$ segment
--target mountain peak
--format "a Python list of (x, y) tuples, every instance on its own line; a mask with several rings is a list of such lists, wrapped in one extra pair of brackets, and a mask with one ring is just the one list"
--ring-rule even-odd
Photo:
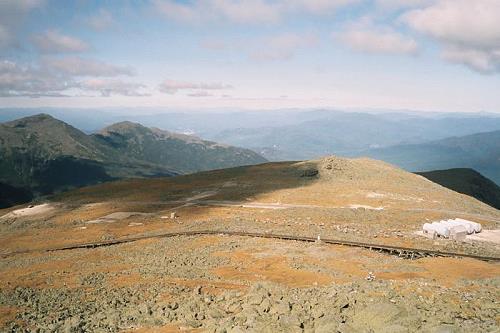
[(133, 122), (129, 121), (124, 121), (116, 123), (115, 123), (106, 127), (100, 131), (105, 133), (108, 132), (120, 132), (133, 130), (140, 129), (145, 129), (147, 128), (138, 123)]
[(44, 123), (48, 122), (52, 123), (65, 124), (65, 123), (57, 119), (52, 117), (51, 115), (43, 113), (42, 113), (22, 118), (5, 123), (14, 127), (15, 127), (19, 125), (26, 125)]
[(42, 120), (58, 120), (50, 115), (45, 113), (41, 113), (39, 114), (35, 114), (37, 115), (29, 116), (21, 119), (25, 119)]
[(2, 124), (6, 129), (9, 128), (12, 130), (21, 130), (27, 133), (37, 133), (41, 137), (45, 137), (50, 140), (54, 138), (55, 132), (59, 137), (62, 135), (79, 136), (84, 136), (84, 133), (68, 124), (47, 114), (41, 113), (7, 122)]
[(129, 134), (150, 134), (155, 136), (159, 139), (164, 139), (169, 138), (181, 140), (190, 143), (196, 142), (201, 143), (204, 141), (199, 138), (194, 136), (191, 136), (172, 132), (154, 127), (146, 127), (141, 124), (133, 122), (127, 121), (123, 121), (111, 125), (101, 130), (98, 134), (105, 136), (107, 136), (113, 133), (117, 133), (122, 135)]

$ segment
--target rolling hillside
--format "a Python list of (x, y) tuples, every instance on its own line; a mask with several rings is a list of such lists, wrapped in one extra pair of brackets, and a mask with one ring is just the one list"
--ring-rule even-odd
[(73, 127), (48, 115), (42, 114), (0, 124), (0, 182), (21, 189), (27, 189), (37, 195), (49, 193), (73, 187), (78, 187), (121, 178), (163, 176), (172, 176), (178, 174), (234, 166), (260, 163), (266, 160), (252, 151), (220, 145), (193, 137), (176, 135), (156, 129), (149, 129), (137, 124), (123, 123), (112, 126), (95, 135), (88, 135)]
[(209, 141), (205, 141), (197, 137), (169, 132), (154, 128), (148, 128), (136, 123), (126, 121), (107, 127), (94, 136), (99, 142), (112, 147), (121, 154), (140, 160), (159, 165), (175, 170), (179, 170), (184, 173), (223, 168), (242, 165), (261, 163), (267, 161), (251, 150), (238, 148)]

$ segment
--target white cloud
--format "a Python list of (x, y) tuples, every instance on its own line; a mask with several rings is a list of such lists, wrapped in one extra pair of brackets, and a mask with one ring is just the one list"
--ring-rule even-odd
[(213, 0), (211, 5), (216, 13), (220, 13), (223, 17), (230, 21), (237, 23), (273, 23), (278, 22), (281, 18), (281, 5), (278, 3), (261, 0)]
[(285, 1), (289, 7), (287, 8), (293, 9), (299, 12), (305, 11), (317, 15), (321, 15), (333, 12), (339, 8), (359, 3), (362, 0), (289, 0)]
[(42, 65), (49, 70), (66, 75), (77, 76), (111, 77), (123, 75), (132, 76), (134, 73), (133, 69), (129, 67), (118, 66), (92, 59), (86, 59), (79, 57), (64, 57), (62, 58), (46, 57), (42, 59)]
[(86, 43), (79, 39), (71, 36), (65, 35), (57, 31), (53, 30), (49, 30), (42, 34), (37, 35), (33, 38), (36, 45), (41, 52), (46, 53), (68, 53), (81, 52), (85, 51), (89, 49), (89, 47)]
[(416, 54), (418, 51), (418, 45), (416, 41), (410, 37), (404, 35), (388, 27), (381, 27), (373, 25), (370, 19), (362, 19), (358, 22), (350, 25), (343, 31), (333, 35), (346, 45), (357, 51), (375, 53), (400, 54)]
[(209, 8), (205, 8), (205, 15), (202, 14), (202, 7), (205, 7), (205, 5), (201, 3), (191, 4), (184, 4), (171, 0), (153, 0), (154, 10), (162, 14), (167, 18), (176, 21), (182, 22), (195, 23), (208, 19), (208, 16), (210, 16)]
[(331, 14), (338, 8), (361, 2), (361, 0), (285, 0), (281, 1), (261, 0), (204, 0), (182, 3), (172, 0), (153, 0), (155, 10), (161, 13), (166, 17), (171, 20), (190, 23), (217, 22), (229, 22), (243, 24), (249, 24), (276, 23), (282, 21), (286, 15), (307, 13), (317, 15)]
[(491, 48), (500, 46), (500, 1), (496, 0), (440, 0), (435, 5), (422, 9), (410, 11), (404, 15), (404, 19), (413, 29), (449, 43), (485, 48)]
[(113, 95), (134, 96), (144, 96), (148, 95), (143, 91), (146, 87), (142, 84), (134, 82), (129, 82), (113, 79), (90, 78), (83, 80), (78, 80), (78, 77), (62, 71), (55, 71), (54, 68), (27, 66), (20, 65), (14, 62), (5, 60), (0, 62), (0, 97), (7, 97), (23, 96), (32, 97), (38, 97), (47, 96), (52, 97), (63, 96), (68, 97), (75, 96), (75, 91), (96, 92), (105, 97)]
[(472, 69), (481, 73), (487, 74), (496, 72), (500, 72), (500, 49), (492, 51), (485, 51), (478, 49), (469, 49), (460, 47), (448, 46), (442, 51), (442, 58), (451, 62), (465, 65)]
[(186, 96), (193, 97), (210, 97), (214, 95), (206, 91), (195, 91), (191, 93), (186, 94), (188, 95)]
[(270, 37), (260, 42), (250, 54), (250, 58), (261, 61), (272, 60), (285, 60), (290, 58), (300, 49), (306, 48), (314, 46), (318, 43), (318, 37), (313, 34), (295, 34), (289, 33)]
[(78, 87), (85, 91), (97, 92), (103, 97), (108, 97), (112, 95), (133, 96), (149, 96), (149, 93), (144, 92), (144, 88), (147, 88), (143, 84), (132, 82), (126, 82), (121, 80), (111, 79), (105, 79), (93, 78), (95, 79), (90, 79), (79, 82)]
[(299, 51), (312, 48), (318, 45), (320, 40), (318, 36), (314, 33), (281, 33), (283, 34), (271, 35), (266, 37), (256, 38), (250, 38), (243, 40), (235, 40), (207, 39), (201, 42), (201, 47), (215, 51), (236, 51), (245, 53), (251, 59), (257, 61), (276, 61), (287, 60), (293, 57)]
[(450, 61), (464, 64), (473, 69), (484, 73), (498, 71), (499, 65), (498, 55), (500, 51), (500, 0), (439, 0), (434, 4), (422, 9), (412, 10), (403, 15), (401, 20), (407, 23), (411, 28), (436, 40), (443, 44), (443, 58)]
[(93, 29), (97, 31), (102, 31), (115, 25), (116, 23), (113, 17), (110, 12), (104, 9), (100, 9), (95, 15), (88, 18), (87, 21), (88, 25)]
[(0, 62), (0, 96), (6, 97), (15, 96), (28, 96), (32, 97), (47, 96), (63, 96), (62, 92), (75, 86), (74, 81), (68, 78), (63, 78), (46, 72), (37, 68), (26, 66), (21, 66), (14, 62), (4, 60)]
[(217, 82), (209, 83), (199, 83), (183, 81), (171, 80), (164, 80), (159, 86), (159, 90), (164, 93), (171, 94), (175, 94), (179, 91), (186, 90), (191, 94), (196, 91), (200, 92), (206, 90), (220, 90), (231, 89), (233, 86)]

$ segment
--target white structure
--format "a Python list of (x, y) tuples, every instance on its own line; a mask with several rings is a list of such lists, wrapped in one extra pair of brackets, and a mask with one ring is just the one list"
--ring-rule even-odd
[(454, 240), (460, 241), (464, 241), (465, 240), (468, 233), (465, 227), (461, 225), (455, 225), (457, 226), (453, 226), (450, 230), (450, 238)]
[(481, 232), (482, 228), (481, 224), (463, 219), (455, 218), (456, 219), (443, 220), (430, 223), (425, 223), (422, 228), (425, 235), (431, 238), (436, 238), (437, 236), (446, 238), (450, 238), (456, 240), (465, 240), (467, 234), (471, 234)]
[(476, 233), (478, 233), (482, 231), (482, 227), (480, 223), (478, 223), (470, 221), (464, 219), (456, 218), (455, 221), (461, 223), (465, 223), (469, 224), (473, 226), (475, 234)]
[(433, 225), (429, 223), (425, 223), (423, 226), (423, 231), (424, 235), (425, 235), (430, 238), (434, 239), (437, 237), (437, 233)]

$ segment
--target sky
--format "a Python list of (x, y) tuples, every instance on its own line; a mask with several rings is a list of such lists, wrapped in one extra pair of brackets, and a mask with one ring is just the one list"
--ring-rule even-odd
[(260, 109), (328, 107), (420, 110), (448, 112), (500, 112), (500, 0), (200, 0), (196, 1), (166, 0), (72, 0), (0, 0), (0, 107), (161, 107), (197, 110), (219, 108)]

